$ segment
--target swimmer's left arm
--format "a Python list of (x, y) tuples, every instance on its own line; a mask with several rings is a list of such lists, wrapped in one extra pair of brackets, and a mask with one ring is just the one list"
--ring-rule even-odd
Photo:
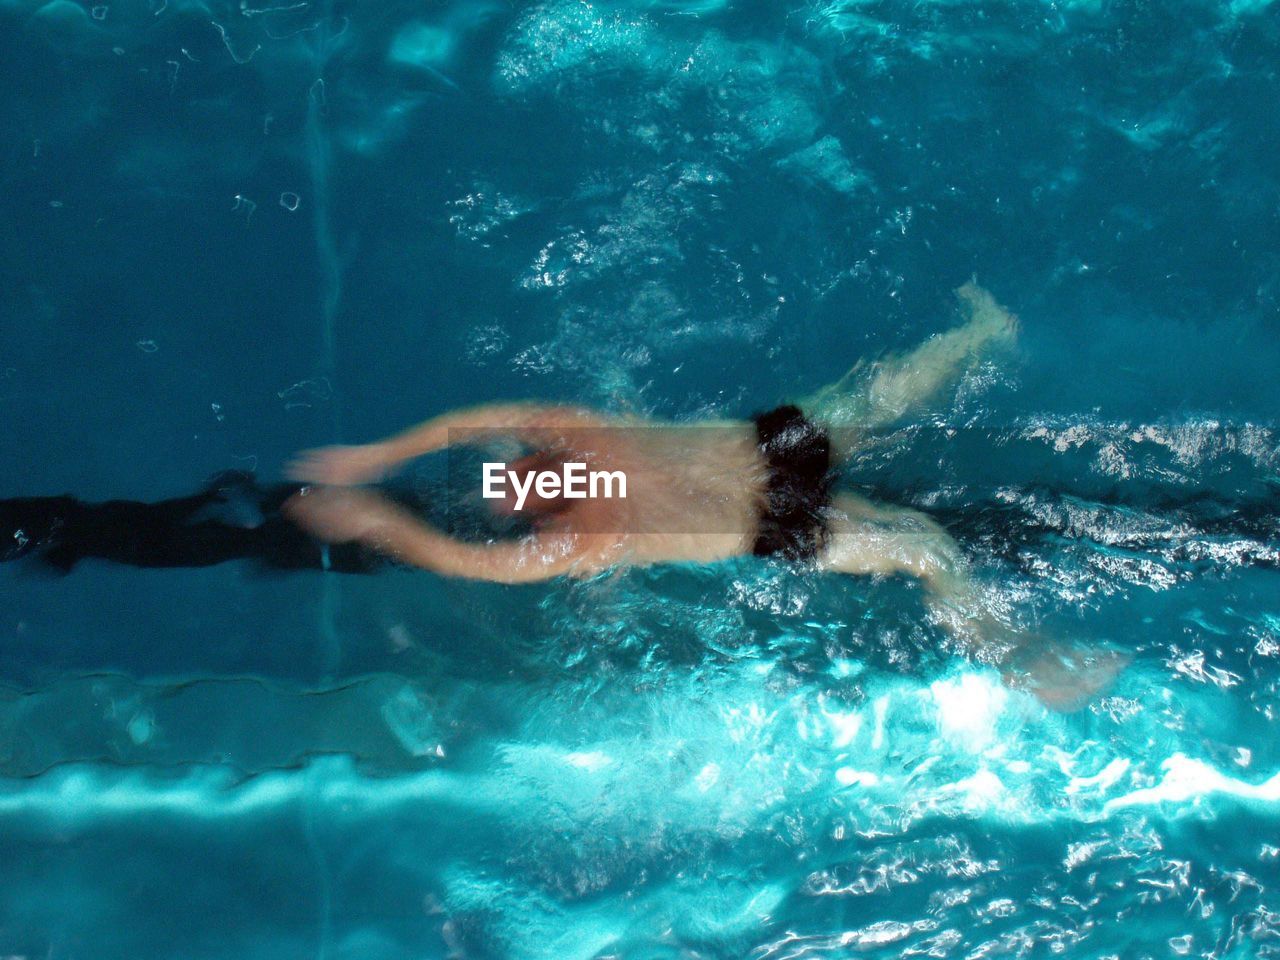
[(427, 525), (382, 496), (362, 490), (323, 488), (294, 495), (283, 507), (289, 517), (317, 537), (332, 543), (358, 541), (407, 563), (445, 575), (513, 584), (542, 581), (571, 571), (580, 554), (572, 537), (556, 538), (541, 537), (493, 544), (477, 544), (456, 540)]
[(567, 429), (605, 426), (609, 421), (585, 408), (527, 402), (490, 404), (446, 413), (393, 436), (369, 444), (332, 446), (303, 452), (287, 466), (287, 474), (297, 481), (335, 485), (357, 485), (380, 480), (399, 463), (446, 448), (467, 431), (508, 431), (517, 436), (552, 443)]

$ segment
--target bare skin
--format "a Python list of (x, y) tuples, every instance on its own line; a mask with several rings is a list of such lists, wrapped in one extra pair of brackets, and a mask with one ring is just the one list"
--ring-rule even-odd
[[(587, 577), (620, 564), (642, 565), (667, 562), (715, 562), (750, 551), (766, 476), (751, 422), (725, 422), (706, 430), (640, 419), (608, 418), (583, 408), (529, 404), (497, 404), (443, 415), (389, 440), (364, 446), (328, 448), (303, 455), (289, 470), (296, 479), (328, 485), (296, 495), (284, 507), (290, 518), (329, 543), (358, 540), (411, 564), (449, 575), (511, 583), (531, 582), (561, 575)], [(445, 449), (453, 435), (476, 429), (497, 430), (523, 442), (562, 452), (563, 457), (587, 463), (590, 468), (623, 471), (633, 487), (626, 499), (542, 500), (534, 496), (525, 507), (540, 520), (535, 534), (521, 540), (479, 544), (455, 541), (376, 493), (354, 487), (380, 479), (402, 461)], [(682, 532), (681, 517), (698, 515), (697, 531)]]
[[(442, 415), (398, 435), (367, 445), (330, 447), (304, 453), (290, 467), (290, 476), (312, 485), (284, 505), (292, 520), (327, 542), (360, 541), (410, 564), (447, 575), (509, 583), (526, 583), (561, 576), (587, 577), (616, 566), (687, 562), (708, 563), (752, 553), (769, 473), (751, 421), (680, 424), (608, 416), (584, 408), (530, 403), (488, 405)], [(834, 498), (827, 520), (828, 533), (816, 564), (822, 570), (860, 575), (908, 575), (922, 582), (931, 612), (971, 653), (1004, 667), (1007, 679), (1030, 685), (1047, 705), (1068, 710), (1108, 681), (1122, 665), (1116, 658), (1095, 658), (1018, 635), (999, 622), (970, 576), (961, 549), (940, 525), (923, 513), (843, 493)], [(623, 470), (634, 485), (626, 499), (530, 499), (525, 506), (539, 519), (534, 533), (520, 540), (474, 543), (452, 539), (363, 485), (380, 480), (405, 461), (444, 449), (476, 430), (496, 430), (542, 452), (517, 462), (512, 468), (525, 472), (548, 466), (550, 454), (587, 463), (590, 469)], [(806, 414), (828, 430), (837, 454), (851, 454), (868, 431), (883, 428), (936, 403), (972, 364), (1014, 343), (1018, 321), (972, 281), (956, 291), (967, 322), (925, 342), (909, 354), (855, 367), (845, 378), (800, 403)]]

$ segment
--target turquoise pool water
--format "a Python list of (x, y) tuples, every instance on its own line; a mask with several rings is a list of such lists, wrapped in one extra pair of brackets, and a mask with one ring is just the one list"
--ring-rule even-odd
[(1280, 7), (1267, 1), (886, 2), (404, 3), (0, 0), (6, 55), (0, 62), (0, 394), (3, 497), (68, 492), (87, 498), (177, 496), (231, 467), (272, 479), (296, 448), (372, 438), (459, 404), (532, 395), (673, 417), (741, 416), (833, 380), (859, 357), (908, 347), (954, 321), (950, 291), (974, 274), (1023, 318), (1019, 356), (969, 375), (952, 404), (885, 436), (850, 467), (845, 483), (937, 512), (959, 532), (981, 578), (1027, 630), (1122, 647), (1134, 659), (1113, 689), (1078, 714), (1054, 714), (947, 649), (910, 583), (801, 576), (755, 561), (511, 588), (398, 572), (370, 578), (267, 576), (243, 566), (148, 572), (88, 562), (64, 579), (15, 563), (0, 569), (0, 956), (31, 958), (429, 958), (1258, 957), (1280, 955), (1280, 538), (1277, 534), (1280, 246)]

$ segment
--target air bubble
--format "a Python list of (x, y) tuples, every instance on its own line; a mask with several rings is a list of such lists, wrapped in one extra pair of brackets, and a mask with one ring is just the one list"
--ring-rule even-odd
[(144, 711), (137, 714), (130, 720), (126, 728), (128, 735), (135, 745), (143, 745), (150, 741), (155, 731), (155, 719), (149, 712)]
[(256, 209), (257, 203), (240, 194), (235, 194), (234, 201), (233, 212), (238, 211), (244, 211), (247, 223)]

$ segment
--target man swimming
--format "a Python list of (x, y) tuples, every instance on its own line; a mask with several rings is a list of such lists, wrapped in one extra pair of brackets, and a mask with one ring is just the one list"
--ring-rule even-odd
[[(1018, 322), (984, 290), (970, 282), (958, 291), (967, 322), (932, 339), (905, 356), (855, 368), (843, 380), (798, 405), (784, 405), (744, 421), (662, 422), (640, 417), (609, 416), (581, 407), (532, 403), (493, 404), (445, 414), (386, 440), (358, 446), (334, 446), (304, 453), (287, 468), (293, 479), (310, 484), (284, 504), (285, 513), (316, 536), (330, 543), (359, 541), (410, 564), (448, 575), (513, 583), (542, 580), (561, 575), (590, 576), (617, 565), (716, 561), (747, 554), (807, 562), (821, 569), (859, 574), (904, 573), (917, 577), (937, 596), (952, 598), (961, 590), (963, 557), (942, 527), (919, 511), (877, 504), (850, 493), (833, 493), (834, 470), (873, 432), (929, 405), (972, 364), (994, 350), (1012, 345)], [(380, 494), (360, 487), (383, 479), (404, 462), (471, 440), (487, 441), (502, 433), (535, 449), (513, 465), (513, 479), (574, 460), (648, 481), (626, 498), (532, 497), (526, 508), (538, 523), (528, 537), (476, 544), (449, 537)], [(677, 519), (699, 517), (695, 533)]]
[[(852, 492), (834, 492), (834, 469), (872, 434), (930, 405), (974, 363), (1014, 342), (1018, 321), (973, 281), (957, 291), (966, 322), (929, 340), (908, 354), (856, 367), (844, 379), (796, 405), (784, 405), (746, 420), (679, 424), (605, 415), (580, 407), (522, 403), (493, 404), (443, 415), (399, 435), (368, 445), (331, 447), (305, 453), (290, 466), (292, 478), (310, 484), (284, 503), (284, 513), (315, 536), (329, 543), (357, 542), (407, 563), (443, 574), (508, 583), (539, 581), (559, 576), (588, 577), (618, 566), (670, 563), (709, 563), (751, 554), (809, 565), (816, 570), (865, 575), (906, 574), (922, 582), (931, 614), (974, 654), (1004, 667), (1009, 678), (1021, 671), (1050, 705), (1066, 706), (1111, 677), (1119, 661), (1031, 641), (1000, 622), (969, 575), (961, 549), (941, 525), (920, 511), (870, 501)], [(406, 460), (502, 433), (534, 449), (509, 471), (513, 486), (528, 491), (539, 468), (574, 462), (639, 479), (627, 498), (532, 496), (524, 507), (534, 519), (534, 529), (519, 539), (471, 542), (449, 536), (366, 485), (382, 479)], [(514, 510), (510, 494), (502, 507)]]
[[(1119, 662), (1035, 640), (1001, 623), (985, 593), (970, 576), (962, 551), (940, 523), (918, 511), (834, 490), (835, 469), (874, 434), (933, 404), (970, 368), (992, 353), (1013, 346), (1018, 321), (972, 281), (957, 291), (965, 322), (903, 355), (857, 366), (840, 381), (804, 400), (741, 420), (673, 423), (638, 417), (613, 416), (574, 406), (508, 402), (448, 413), (379, 443), (325, 448), (303, 454), (288, 469), (297, 484), (261, 489), (248, 475), (226, 475), (198, 495), (150, 504), (120, 501), (89, 505), (65, 496), (0, 500), (0, 525), (13, 531), (2, 560), (39, 550), (48, 564), (66, 570), (90, 555), (140, 566), (197, 566), (250, 557), (274, 567), (367, 572), (381, 567), (380, 556), (447, 575), (515, 584), (562, 576), (587, 577), (628, 565), (711, 563), (745, 555), (772, 557), (818, 571), (914, 577), (923, 585), (929, 611), (967, 651), (1030, 683), (1051, 706), (1073, 705), (1112, 676)], [(521, 515), (530, 521), (524, 536), (476, 541), (451, 536), (426, 521), (415, 497), (369, 488), (407, 461), (457, 445), (490, 443), (499, 437), (528, 450), (500, 474), (508, 480), (495, 512)], [(533, 484), (533, 477), (572, 465), (628, 481), (626, 496), (568, 496), (562, 486)], [(258, 521), (226, 520), (218, 513), (238, 497), (247, 500)]]

